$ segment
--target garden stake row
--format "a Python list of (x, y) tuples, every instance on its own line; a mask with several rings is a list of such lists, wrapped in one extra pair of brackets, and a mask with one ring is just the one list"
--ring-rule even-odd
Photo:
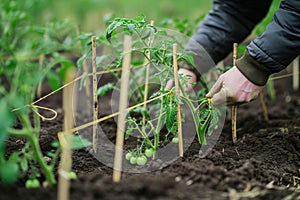
[[(98, 118), (98, 103), (97, 86), (97, 82), (96, 65), (96, 37), (94, 36), (92, 36), (92, 63), (93, 81), (93, 119), (95, 122)], [(98, 139), (97, 130), (98, 124), (94, 124), (93, 127), (93, 150), (96, 155), (97, 152)]]
[[(63, 105), (64, 119), (64, 123), (63, 132), (58, 133), (58, 137), (62, 148), (61, 155), (61, 161), (58, 172), (59, 177), (58, 184), (58, 200), (68, 200), (69, 198), (69, 189), (70, 187), (69, 174), (71, 170), (72, 162), (72, 151), (71, 147), (72, 141), (72, 132), (68, 132), (67, 130), (71, 130), (74, 126), (73, 122), (72, 103), (72, 97), (73, 93), (74, 83), (64, 88), (63, 93)], [(76, 69), (70, 69), (67, 73), (67, 82), (69, 82), (73, 81), (76, 75), (75, 70)]]
[[(236, 126), (237, 109), (237, 106), (235, 105), (233, 105), (232, 108), (232, 140), (234, 145), (237, 141)], [(233, 66), (236, 66), (237, 54), (237, 50), (238, 44), (236, 43), (234, 43), (233, 48)]]
[(119, 182), (121, 178), (122, 162), (122, 158), (124, 142), (124, 133), (126, 116), (127, 112), (126, 112), (128, 104), (127, 98), (128, 96), (128, 87), (130, 70), (131, 56), (131, 51), (132, 39), (129, 35), (125, 35), (124, 40), (124, 56), (122, 62), (122, 63), (121, 86), (119, 104), (119, 114), (118, 118), (117, 127), (115, 153), (114, 159), (113, 180), (115, 182)]
[[(183, 157), (183, 144), (182, 133), (181, 116), (180, 107), (180, 102), (177, 102), (177, 114), (178, 132), (178, 138), (179, 156), (182, 157)], [(178, 96), (180, 96), (180, 92), (178, 76), (178, 72), (177, 55), (177, 43), (173, 44), (173, 62), (174, 76), (175, 86), (175, 90)]]

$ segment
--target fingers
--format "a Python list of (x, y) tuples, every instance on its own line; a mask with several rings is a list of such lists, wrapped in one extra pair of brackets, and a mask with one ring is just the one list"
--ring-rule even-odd
[(165, 90), (170, 90), (173, 86), (173, 80), (168, 80), (165, 86)]
[[(191, 92), (194, 87), (195, 86), (189, 83), (192, 83), (197, 81), (197, 77), (196, 77), (195, 73), (189, 70), (184, 68), (180, 68), (178, 71), (178, 74), (182, 74), (186, 76), (190, 76), (189, 81), (188, 79), (189, 84), (185, 85), (185, 88), (184, 88), (186, 92)], [(173, 80), (168, 80), (165, 87), (165, 90), (169, 90), (172, 89), (173, 85)]]
[(226, 89), (225, 87), (221, 87), (221, 88), (218, 92), (213, 94), (211, 98), (211, 100), (212, 104), (216, 106), (219, 105), (224, 104), (226, 100)]
[(206, 97), (211, 98), (217, 93), (221, 90), (223, 84), (223, 80), (221, 75), (220, 77), (212, 87), (208, 93), (207, 93)]

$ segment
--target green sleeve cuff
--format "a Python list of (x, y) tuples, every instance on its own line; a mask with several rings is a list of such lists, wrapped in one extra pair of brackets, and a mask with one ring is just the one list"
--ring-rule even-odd
[(249, 55), (249, 54), (246, 50), (246, 53), (241, 58), (237, 60), (236, 65), (236, 66), (247, 79), (256, 85), (261, 86), (265, 85), (268, 79), (271, 74), (270, 70), (261, 64), (259, 63)]

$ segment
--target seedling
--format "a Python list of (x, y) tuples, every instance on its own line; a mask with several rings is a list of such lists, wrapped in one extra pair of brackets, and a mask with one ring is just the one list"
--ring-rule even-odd
[[(211, 134), (217, 125), (220, 113), (217, 108), (213, 107), (209, 99), (204, 96), (206, 92), (198, 93), (202, 95), (196, 100), (192, 100), (184, 89), (188, 82), (189, 77), (181, 75), (177, 76), (173, 68), (177, 62), (184, 62), (192, 66), (194, 65), (192, 52), (179, 53), (175, 51), (173, 55), (169, 50), (176, 44), (176, 39), (160, 41), (156, 41), (159, 36), (167, 37), (169, 35), (164, 31), (159, 29), (151, 24), (147, 24), (143, 15), (131, 20), (123, 18), (118, 18), (111, 22), (107, 29), (106, 35), (107, 41), (115, 46), (114, 50), (117, 60), (110, 65), (106, 66), (99, 63), (98, 68), (104, 69), (108, 67), (108, 71), (113, 68), (115, 69), (120, 68), (121, 61), (125, 59), (124, 55), (118, 50), (119, 44), (116, 36), (120, 29), (133, 38), (132, 55), (132, 63), (130, 68), (135, 70), (131, 73), (130, 84), (136, 85), (139, 89), (134, 93), (134, 97), (130, 99), (133, 103), (142, 104), (143, 106), (130, 111), (130, 113), (134, 112), (140, 114), (141, 118), (132, 117), (126, 116), (127, 129), (125, 135), (125, 139), (131, 137), (133, 133), (139, 135), (138, 144), (136, 148), (129, 150), (125, 157), (132, 164), (144, 164), (151, 158), (155, 158), (156, 152), (164, 142), (169, 141), (178, 142), (182, 149), (182, 142), (178, 133), (180, 129), (181, 120), (180, 105), (183, 103), (187, 103), (191, 111), (200, 144), (206, 145), (206, 136)], [(157, 80), (160, 88), (155, 92), (148, 86), (147, 81), (144, 87), (140, 87), (139, 78), (135, 76), (148, 71), (148, 66), (152, 74), (149, 75)], [(178, 77), (177, 89), (173, 88), (169, 90), (164, 89), (166, 81)], [(148, 89), (153, 94), (149, 96), (149, 100), (159, 96), (162, 96), (156, 100), (150, 108), (146, 107), (147, 93)], [(165, 127), (166, 129), (165, 141), (161, 141), (161, 130)], [(150, 112), (154, 109), (156, 113), (154, 119), (149, 119)], [(104, 63), (108, 55), (104, 55), (98, 58)], [(204, 89), (208, 92), (208, 88), (204, 80), (201, 80)], [(140, 62), (135, 60), (135, 55), (139, 58), (145, 58)], [(193, 105), (196, 101), (199, 105), (197, 106)], [(183, 156), (183, 149), (179, 154)], [(142, 63), (136, 66), (135, 63)], [(119, 114), (124, 113), (121, 110)], [(121, 94), (123, 89), (120, 89)]]
[[(56, 182), (54, 174), (55, 166), (60, 150), (60, 146), (57, 142), (53, 141), (51, 145), (52, 151), (45, 154), (51, 159), (50, 163), (46, 162), (39, 143), (40, 130), (41, 120), (52, 120), (57, 114), (54, 110), (37, 105), (38, 101), (34, 101), (39, 83), (47, 79), (53, 89), (59, 88), (65, 80), (65, 73), (67, 69), (74, 67), (72, 60), (65, 56), (63, 52), (70, 51), (68, 52), (78, 53), (78, 49), (69, 41), (75, 41), (75, 36), (68, 31), (73, 30), (72, 25), (67, 21), (53, 22), (48, 24), (47, 27), (41, 26), (35, 26), (30, 23), (30, 17), (19, 2), (11, 1), (4, 1), (1, 5), (0, 25), (1, 33), (0, 52), (1, 56), (0, 63), (1, 66), (0, 71), (0, 127), (1, 131), (0, 138), (0, 178), (2, 183), (11, 184), (21, 177), (29, 178), (24, 185), (29, 188), (39, 186), (42, 180), (53, 186)], [(8, 137), (17, 137), (23, 139), (26, 143), (18, 149), (8, 154), (5, 149), (5, 142)], [(48, 118), (39, 114), (41, 109), (48, 111), (53, 112), (53, 117)], [(43, 38), (47, 34), (47, 41)], [(57, 70), (51, 69), (56, 66)], [(43, 63), (41, 61), (44, 54)]]

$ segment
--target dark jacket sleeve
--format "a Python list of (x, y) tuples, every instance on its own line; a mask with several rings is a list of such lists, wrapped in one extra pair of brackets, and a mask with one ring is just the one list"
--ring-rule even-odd
[(193, 51), (199, 55), (199, 63), (196, 63), (197, 71), (203, 71), (203, 68), (210, 67), (211, 62), (207, 61), (207, 57), (201, 56), (205, 51), (211, 57), (213, 62), (216, 63), (225, 58), (232, 49), (233, 43), (237, 42), (238, 43), (244, 40), (251, 32), (254, 27), (267, 13), (272, 0), (213, 0), (213, 8), (199, 25), (195, 33), (189, 41), (185, 49), (188, 51)]
[(286, 0), (281, 2), (279, 10), (275, 14), (271, 23), (267, 27), (263, 34), (251, 42), (247, 47), (247, 52), (241, 59), (237, 61), (237, 66), (240, 70), (249, 80), (258, 85), (264, 85), (267, 81), (270, 74), (281, 71), (300, 54), (300, 0)]

